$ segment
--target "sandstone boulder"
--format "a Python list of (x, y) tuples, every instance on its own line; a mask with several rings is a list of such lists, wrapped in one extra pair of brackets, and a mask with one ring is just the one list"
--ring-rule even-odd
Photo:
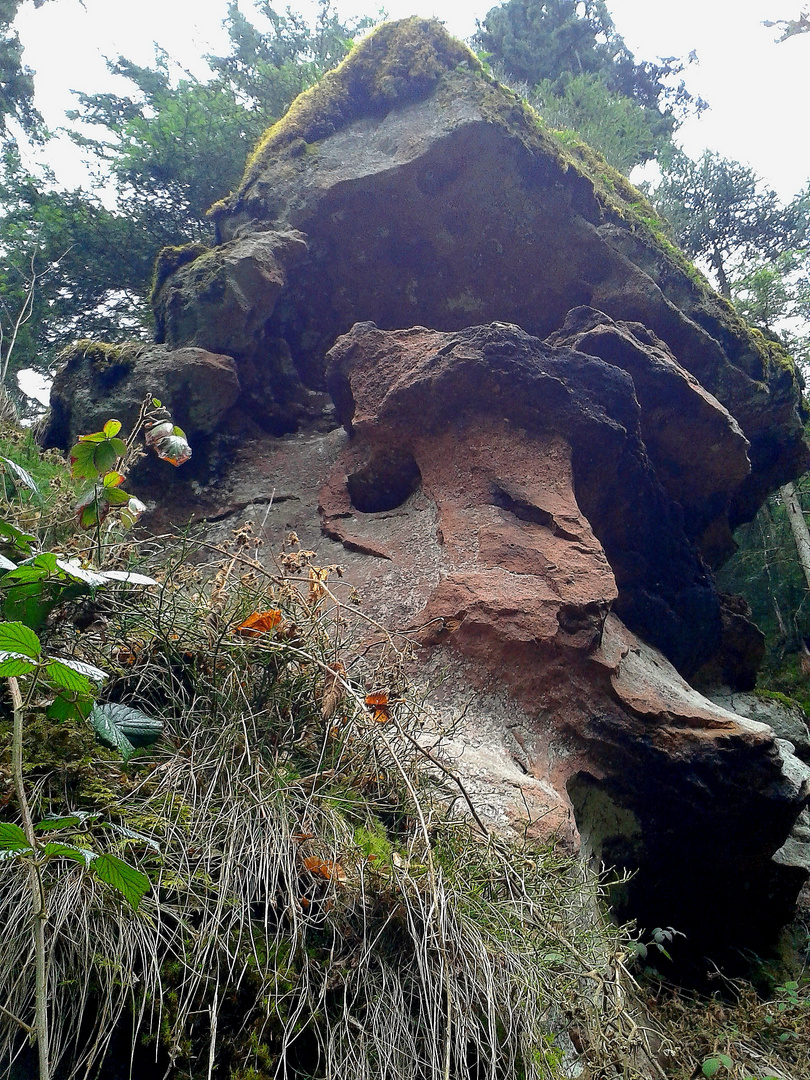
[[(219, 247), (178, 269), (156, 293), (158, 329), (172, 347), (193, 344), (233, 355), (238, 362), (273, 368), (279, 355), (266, 342), (283, 340), (303, 386), (322, 391), (326, 350), (357, 321), (371, 320), (386, 330), (421, 325), (447, 331), (501, 319), (542, 338), (559, 330), (571, 309), (586, 304), (617, 320), (640, 323), (665, 343), (678, 365), (729, 411), (750, 444), (751, 472), (738, 477), (730, 508), (732, 526), (752, 516), (765, 493), (807, 467), (800, 400), (790, 360), (762, 335), (751, 332), (666, 238), (666, 227), (636, 189), (586, 147), (563, 146), (527, 106), (485, 73), (474, 56), (437, 24), (416, 18), (380, 27), (316, 87), (301, 97), (255, 150), (239, 190), (215, 210)], [(717, 534), (711, 554), (727, 548), (727, 538)]]
[[(326, 376), (346, 431), (297, 434), (244, 446), (226, 484), (213, 486), (198, 504), (212, 539), (228, 536), (236, 513), (262, 524), (270, 536), (294, 529), (303, 545), (344, 568), (342, 587), (360, 590), (364, 612), (420, 645), (411, 676), (433, 687), (427, 706), (431, 745), (458, 772), (486, 824), (556, 841), (637, 874), (626, 891), (613, 897), (618, 910), (648, 926), (675, 925), (697, 951), (730, 942), (764, 948), (787, 918), (807, 870), (806, 848), (793, 828), (807, 799), (810, 771), (766, 725), (720, 706), (693, 690), (654, 642), (673, 654), (684, 670), (709, 651), (723, 628), (719, 600), (676, 502), (660, 481), (644, 440), (644, 408), (625, 369), (567, 346), (549, 346), (512, 325), (496, 324), (447, 334), (421, 328), (387, 332), (367, 323), (356, 325), (330, 352)], [(675, 371), (668, 374), (695, 396), (695, 410), (709, 408), (703, 392)], [(741, 438), (718, 413), (734, 444)], [(650, 363), (662, 362), (657, 344)]]
[[(211, 252), (166, 255), (157, 274), (156, 321), (164, 343), (119, 381), (131, 398), (159, 357), (175, 390), (158, 394), (198, 418), (201, 434), (234, 438), (232, 461), (214, 482), (176, 491), (159, 524), (196, 517), (212, 542), (229, 538), (236, 518), (250, 518), (272, 538), (293, 530), (324, 564), (340, 563), (370, 616), (419, 646), (411, 676), (433, 689), (427, 709), (439, 752), (458, 770), (486, 823), (556, 841), (637, 874), (616, 906), (649, 927), (673, 925), (699, 950), (725, 943), (765, 946), (788, 916), (809, 867), (803, 838), (790, 832), (808, 800), (810, 770), (764, 722), (703, 698), (685, 679), (726, 680), (734, 693), (752, 688), (762, 641), (735, 600), (718, 595), (711, 570), (729, 554), (734, 526), (752, 516), (767, 493), (808, 467), (801, 391), (789, 357), (744, 324), (666, 238), (666, 227), (637, 191), (586, 147), (563, 145), (527, 106), (489, 77), (472, 54), (435, 24), (416, 18), (380, 27), (269, 131), (253, 155), (239, 190), (215, 210), (217, 241)], [(68, 368), (57, 396), (50, 440), (65, 445), (93, 406), (106, 418), (115, 412), (96, 372)], [(199, 362), (199, 387), (168, 369)], [(362, 678), (361, 649), (352, 676)]]

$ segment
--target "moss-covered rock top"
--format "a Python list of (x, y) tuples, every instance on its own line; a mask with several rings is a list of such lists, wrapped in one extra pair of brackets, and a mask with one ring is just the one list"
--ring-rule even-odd
[(285, 116), (265, 132), (248, 160), (242, 187), (252, 182), (268, 159), (289, 147), (321, 140), (352, 121), (371, 115), (383, 115), (392, 109), (428, 96), (444, 74), (463, 63), (480, 70), (480, 63), (468, 47), (448, 34), (440, 22), (413, 16), (407, 19), (382, 24), (355, 46), (343, 62), (316, 85), (298, 97)]

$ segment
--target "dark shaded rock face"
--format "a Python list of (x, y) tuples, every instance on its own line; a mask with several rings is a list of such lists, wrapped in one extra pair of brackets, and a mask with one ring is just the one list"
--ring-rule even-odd
[[(236, 514), (260, 522), (271, 537), (293, 530), (324, 564), (339, 563), (370, 614), (420, 642), (414, 678), (438, 685), (429, 705), (435, 725), (449, 729), (445, 748), (489, 823), (561, 842), (638, 873), (621, 903), (647, 927), (674, 925), (699, 949), (729, 942), (760, 947), (776, 934), (808, 872), (806, 832), (790, 833), (807, 800), (810, 770), (767, 725), (747, 716), (738, 693), (754, 686), (762, 639), (734, 598), (718, 596), (711, 570), (730, 553), (734, 526), (752, 515), (767, 492), (807, 468), (801, 397), (789, 361), (743, 323), (668, 243), (640, 194), (586, 149), (563, 150), (519, 100), (486, 77), (473, 57), (434, 24), (415, 19), (381, 28), (296, 105), (257, 149), (241, 189), (217, 210), (218, 246), (160, 277), (155, 309), (162, 345), (141, 357), (111, 386), (77, 361), (59, 378), (49, 439), (61, 444), (139, 401), (140, 389), (162, 372), (170, 389), (158, 392), (203, 440), (239, 441), (227, 471), (215, 482), (175, 491), (162, 521), (205, 520), (211, 540), (230, 534)], [(730, 684), (729, 708), (713, 703), (683, 680)]]

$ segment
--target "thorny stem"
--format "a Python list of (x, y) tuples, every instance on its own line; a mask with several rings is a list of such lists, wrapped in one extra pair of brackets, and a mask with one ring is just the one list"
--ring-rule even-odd
[(32, 915), (36, 968), (35, 1010), (36, 1017), (34, 1028), (38, 1049), (39, 1063), (39, 1080), (50, 1080), (50, 1064), (49, 1057), (47, 963), (45, 940), (45, 924), (48, 917), (42, 881), (37, 860), (38, 842), (24, 784), (22, 755), (23, 743), (24, 707), (17, 679), (10, 676), (8, 680), (14, 715), (12, 746), (12, 767), (14, 788), (22, 818), (23, 830), (32, 852), (30, 871), (30, 886), (32, 901)]

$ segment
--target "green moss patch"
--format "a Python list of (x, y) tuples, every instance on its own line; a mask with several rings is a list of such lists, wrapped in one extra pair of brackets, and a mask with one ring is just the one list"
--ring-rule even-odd
[(156, 258), (150, 295), (150, 299), (154, 303), (155, 298), (163, 284), (175, 271), (209, 251), (207, 245), (197, 242), (179, 246), (167, 246), (161, 249)]

